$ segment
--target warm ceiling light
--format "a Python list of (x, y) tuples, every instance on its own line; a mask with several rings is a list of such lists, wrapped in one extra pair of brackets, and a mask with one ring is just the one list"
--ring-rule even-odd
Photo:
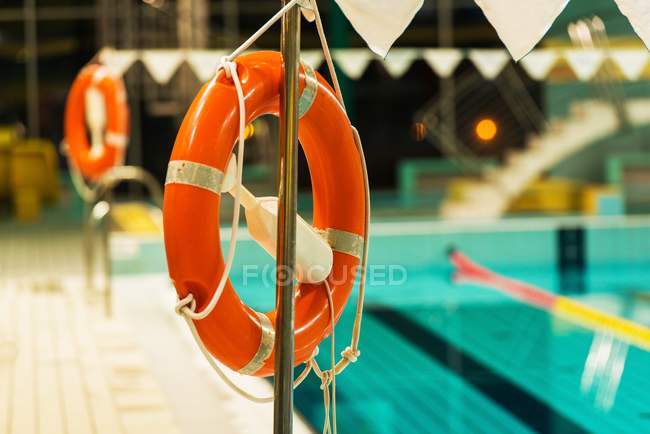
[(498, 128), (496, 122), (490, 118), (481, 119), (476, 125), (475, 130), (476, 136), (481, 140), (486, 141), (490, 141), (494, 139), (498, 132)]

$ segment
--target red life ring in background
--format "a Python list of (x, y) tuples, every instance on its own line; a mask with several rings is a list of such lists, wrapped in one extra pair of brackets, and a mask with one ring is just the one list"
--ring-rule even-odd
[[(85, 177), (93, 180), (97, 179), (112, 167), (123, 163), (128, 142), (129, 126), (129, 114), (124, 83), (120, 77), (116, 76), (105, 66), (97, 64), (92, 64), (83, 68), (74, 81), (67, 98), (65, 110), (64, 132), (69, 154), (73, 163)], [(103, 96), (105, 107), (105, 130), (103, 134), (103, 146), (99, 149), (92, 149), (89, 143), (86, 128), (86, 92), (94, 86)]]
[[(176, 139), (168, 168), (163, 210), (165, 245), (170, 276), (181, 299), (191, 293), (196, 301), (196, 312), (201, 311), (210, 301), (224, 269), (219, 227), (220, 185), (237, 138), (239, 129), (238, 100), (233, 82), (222, 72), (204, 85), (187, 112)], [(348, 118), (327, 83), (310, 68), (303, 65), (300, 72), (299, 137), (311, 174), (314, 203), (313, 226), (323, 231), (333, 249), (334, 259), (332, 271), (327, 280), (332, 291), (335, 315), (337, 321), (352, 291), (363, 248), (366, 219), (364, 174), (361, 159)], [(276, 311), (264, 313), (256, 312), (241, 301), (229, 280), (213, 311), (204, 319), (194, 321), (200, 337), (210, 353), (229, 368), (248, 375), (265, 376), (273, 373), (273, 348)], [(278, 115), (282, 65), (281, 56), (276, 52), (258, 52), (239, 57), (236, 62), (245, 97), (247, 124), (265, 114)], [(295, 302), (295, 349), (294, 360), (296, 365), (308, 360), (319, 343), (331, 333), (330, 313), (325, 284), (301, 284), (297, 286)]]

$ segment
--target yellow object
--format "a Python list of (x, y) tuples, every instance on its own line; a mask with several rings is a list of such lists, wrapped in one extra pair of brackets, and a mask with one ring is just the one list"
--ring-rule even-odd
[(116, 227), (116, 230), (131, 233), (153, 233), (157, 234), (161, 232), (162, 228), (156, 218), (152, 213), (151, 207), (141, 203), (127, 203), (114, 205), (111, 211), (111, 218)]
[(493, 119), (489, 118), (484, 118), (479, 121), (476, 125), (475, 130), (476, 135), (480, 140), (487, 141), (493, 140), (496, 136), (498, 132), (498, 128), (496, 123)]
[[(581, 205), (581, 186), (574, 182), (562, 179), (547, 179), (533, 182), (523, 193), (510, 204), (509, 212), (541, 212), (554, 213), (575, 212), (579, 210)], [(454, 178), (448, 183), (447, 190), (447, 198), (452, 201), (457, 201), (465, 199), (471, 190), (481, 185), (484, 181), (476, 178)]]
[(13, 144), (18, 138), (19, 134), (17, 128), (14, 126), (0, 126), (0, 148), (7, 147)]
[(601, 203), (603, 198), (615, 198), (620, 196), (621, 194), (619, 189), (615, 187), (609, 186), (595, 185), (597, 186), (589, 186), (584, 189), (582, 194), (581, 207), (584, 214), (594, 215), (603, 214)]
[(595, 309), (573, 300), (566, 297), (558, 297), (555, 302), (553, 310), (556, 314), (590, 329), (595, 329), (600, 331), (614, 334), (632, 343), (645, 350), (650, 350), (650, 329), (646, 326)]
[(9, 178), (10, 156), (10, 150), (9, 146), (4, 146), (0, 143), (0, 199), (6, 199), (9, 195)]
[(255, 131), (254, 125), (251, 123), (245, 126), (245, 139), (249, 139), (250, 138), (254, 135)]
[(22, 221), (35, 220), (39, 215), (42, 201), (52, 203), (58, 200), (59, 191), (58, 184), (58, 167), (55, 147), (51, 142), (40, 139), (29, 139), (18, 143), (10, 149), (9, 184), (17, 218)]
[(447, 194), (448, 198), (452, 201), (458, 201), (463, 200), (466, 196), (468, 191), (472, 188), (481, 184), (482, 182), (479, 178), (458, 177), (454, 177), (456, 178), (451, 178), (447, 185)]
[(15, 127), (3, 126), (0, 129), (0, 199), (4, 199), (9, 197), (9, 178), (10, 156), (10, 151), (16, 140), (17, 140), (18, 134)]
[(16, 218), (21, 221), (32, 221), (39, 218), (41, 210), (41, 199), (39, 193), (36, 189), (23, 189), (18, 191), (14, 198), (14, 210)]
[[(597, 185), (591, 185), (585, 186), (572, 180), (557, 178), (550, 178), (537, 180), (529, 185), (526, 190), (510, 203), (508, 211), (514, 213), (582, 213), (593, 215), (614, 215), (624, 213), (620, 190), (616, 187)], [(485, 182), (476, 178), (452, 178), (447, 186), (447, 199), (451, 201), (459, 201), (465, 199), (471, 190)]]
[(529, 186), (521, 195), (510, 204), (509, 211), (514, 212), (530, 212), (561, 213), (578, 212), (581, 208), (581, 186), (574, 182), (562, 179), (546, 179), (536, 181)]

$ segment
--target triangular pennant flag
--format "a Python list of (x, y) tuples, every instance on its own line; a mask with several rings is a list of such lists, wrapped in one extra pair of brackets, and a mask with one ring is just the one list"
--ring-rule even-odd
[(611, 58), (621, 70), (627, 80), (634, 81), (638, 80), (646, 66), (650, 57), (650, 55), (646, 49), (614, 49), (609, 53)]
[(394, 42), (405, 30), (423, 4), (423, 0), (335, 0), (338, 5), (355, 29), (367, 43), (370, 49), (382, 57), (386, 57), (387, 53)]
[(372, 53), (365, 49), (347, 49), (343, 50), (334, 50), (333, 57), (337, 64), (349, 78), (358, 79), (362, 76), (372, 58)]
[(309, 22), (314, 22), (316, 17), (315, 14), (314, 10), (312, 9), (311, 4), (307, 5), (306, 3), (310, 3), (308, 2), (298, 2), (301, 7), (301, 11), (304, 18)]
[(475, 65), (485, 79), (492, 80), (498, 76), (509, 60), (506, 50), (496, 49), (476, 49), (474, 50), (470, 50), (468, 57)]
[(447, 78), (451, 76), (463, 57), (463, 55), (461, 51), (457, 49), (447, 48), (442, 48), (438, 49), (428, 49), (423, 51), (423, 58), (439, 77)]
[(570, 66), (573, 70), (579, 80), (584, 81), (588, 81), (595, 75), (605, 59), (603, 50), (584, 48), (578, 49), (570, 49), (564, 50), (564, 56)]
[(303, 62), (315, 69), (319, 68), (323, 61), (323, 54), (321, 50), (306, 50), (302, 51), (300, 55)]
[(228, 53), (224, 50), (191, 50), (187, 52), (186, 57), (187, 62), (198, 78), (202, 82), (207, 81), (213, 77), (219, 65), (221, 57)]
[(418, 56), (418, 51), (414, 49), (395, 49), (390, 51), (384, 61), (384, 65), (389, 74), (394, 78), (399, 78), (406, 73), (414, 61)]
[(545, 79), (550, 71), (557, 61), (559, 56), (557, 51), (552, 49), (538, 49), (530, 52), (524, 57), (521, 59), (520, 63), (530, 77), (536, 80), (541, 80)]
[(546, 33), (569, 0), (475, 0), (489, 21), (493, 25), (499, 36), (514, 59), (518, 60), (530, 52)]
[(650, 49), (650, 1), (646, 0), (616, 0), (617, 5), (623, 14), (627, 17), (636, 33), (641, 37), (647, 47)]
[(178, 68), (184, 58), (184, 52), (180, 50), (169, 50), (161, 49), (159, 50), (147, 50), (143, 51), (141, 59), (143, 63), (155, 81), (160, 84), (167, 84)]
[(99, 61), (110, 69), (115, 75), (122, 76), (128, 70), (137, 59), (137, 54), (136, 50), (116, 50), (109, 47), (104, 47), (99, 54)]

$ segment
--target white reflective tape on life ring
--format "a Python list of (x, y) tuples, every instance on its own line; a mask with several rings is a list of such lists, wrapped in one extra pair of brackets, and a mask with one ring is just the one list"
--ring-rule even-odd
[(210, 166), (186, 160), (174, 160), (169, 163), (167, 171), (165, 185), (172, 184), (180, 184), (189, 185), (207, 190), (219, 195), (221, 194), (221, 187), (224, 176), (223, 172)]
[(128, 137), (124, 134), (112, 131), (106, 131), (104, 137), (105, 143), (118, 148), (123, 149), (127, 147), (128, 141)]
[(316, 98), (318, 89), (318, 81), (314, 69), (309, 65), (303, 62), (302, 63), (305, 76), (305, 86), (299, 98), (298, 104), (299, 118), (302, 118), (309, 110), (312, 106)]
[(364, 245), (364, 238), (358, 234), (342, 230), (331, 228), (329, 228), (323, 231), (323, 235), (333, 250), (338, 252), (347, 254), (358, 258), (362, 257)]
[(242, 368), (238, 372), (244, 375), (252, 375), (264, 366), (264, 364), (273, 351), (275, 338), (275, 331), (271, 322), (266, 315), (258, 312), (255, 312), (260, 320), (261, 332), (260, 344), (256, 353), (250, 361)]
[(96, 85), (108, 75), (108, 69), (100, 66), (100, 67), (95, 70), (92, 77), (91, 83), (92, 85)]

